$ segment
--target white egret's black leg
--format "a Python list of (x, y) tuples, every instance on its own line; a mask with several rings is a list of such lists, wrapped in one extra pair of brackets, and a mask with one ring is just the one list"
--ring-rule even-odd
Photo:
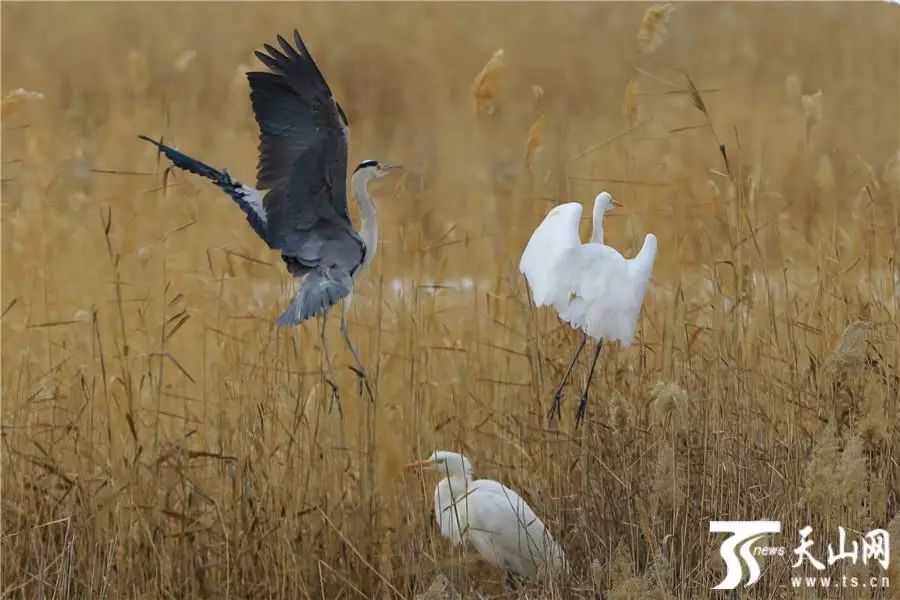
[(519, 583), (516, 578), (512, 571), (507, 570), (506, 575), (506, 579), (505, 583), (507, 595), (517, 596), (520, 587)]
[[(322, 325), (320, 335), (327, 371), (324, 377), (326, 383), (331, 388), (332, 396), (331, 398), (332, 402), (331, 406), (336, 405), (340, 416), (343, 417), (342, 407), (341, 406), (339, 389), (333, 378), (334, 373), (327, 341), (326, 333), (327, 317), (327, 310), (322, 316)], [(329, 406), (329, 411), (332, 409)]]
[(364, 385), (370, 400), (374, 403), (374, 396), (366, 372), (358, 355), (353, 345), (350, 340), (346, 324), (346, 303), (342, 303), (341, 330), (346, 343), (352, 354), (356, 363), (355, 368), (351, 367)]
[(584, 417), (588, 399), (588, 392), (592, 379), (598, 357), (602, 347), (602, 340), (598, 340), (596, 345), (587, 380), (584, 390), (581, 396), (575, 419), (576, 423), (576, 427), (581, 423)]
[(575, 365), (586, 343), (587, 337), (585, 333), (582, 333), (582, 338), (577, 350), (562, 380), (556, 388), (550, 410), (548, 413), (548, 420), (551, 422), (555, 413), (558, 420), (561, 416), (561, 395), (565, 384), (570, 376)]

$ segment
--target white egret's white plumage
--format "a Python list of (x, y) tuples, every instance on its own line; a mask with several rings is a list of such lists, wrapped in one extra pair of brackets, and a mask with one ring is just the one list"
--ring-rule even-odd
[(455, 545), (471, 544), (486, 561), (526, 579), (537, 579), (568, 569), (564, 552), (529, 505), (514, 491), (494, 480), (474, 480), (472, 464), (461, 454), (445, 451), (435, 451), (429, 458), (405, 465), (405, 469), (424, 469), (437, 471), (446, 476), (436, 486), (434, 495), (435, 517), (442, 534)]
[(639, 253), (633, 259), (626, 259), (615, 249), (603, 243), (603, 214), (613, 206), (612, 196), (605, 191), (595, 198), (593, 216), (594, 227), (591, 242), (581, 243), (579, 229), (582, 207), (580, 203), (567, 203), (554, 208), (535, 231), (524, 251), (520, 263), (520, 269), (530, 284), (536, 305), (553, 305), (563, 320), (595, 339), (617, 340), (626, 347), (632, 342), (640, 310), (648, 285), (657, 250), (657, 240), (653, 234), (648, 234)]
[[(579, 232), (582, 207), (580, 203), (567, 203), (553, 208), (531, 237), (522, 255), (519, 267), (529, 283), (536, 306), (550, 305), (556, 309), (560, 318), (598, 342), (595, 360), (602, 340), (619, 341), (624, 347), (631, 344), (657, 252), (657, 240), (653, 234), (647, 234), (641, 249), (633, 259), (626, 259), (615, 249), (603, 243), (603, 216), (616, 204), (609, 192), (602, 192), (595, 197), (593, 213), (593, 230), (590, 243), (582, 243)], [(556, 391), (557, 412), (561, 384)], [(582, 398), (586, 402), (587, 387)], [(575, 360), (583, 347), (583, 341)], [(571, 366), (563, 382), (568, 378)]]

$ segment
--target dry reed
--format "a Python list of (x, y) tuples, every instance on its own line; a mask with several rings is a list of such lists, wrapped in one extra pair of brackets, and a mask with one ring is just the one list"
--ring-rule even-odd
[[(844, 527), (889, 527), (900, 542), (898, 316), (900, 306), (897, 111), (896, 13), (886, 3), (816, 5), (684, 4), (662, 54), (642, 55), (639, 71), (614, 49), (634, 47), (643, 5), (397, 4), (275, 5), (2, 3), (3, 85), (43, 91), (45, 99), (3, 114), (2, 295), (2, 597), (415, 598), (441, 574), (464, 597), (503, 595), (503, 575), (442, 539), (430, 513), (434, 480), (402, 476), (400, 464), (437, 448), (462, 449), (479, 473), (521, 491), (571, 557), (571, 577), (528, 590), (529, 597), (703, 598), (721, 578), (720, 537), (708, 534), (709, 519), (779, 519), (786, 533), (772, 543), (793, 546), (795, 531), (809, 523), (822, 541)], [(272, 327), (292, 288), (279, 257), (253, 236), (239, 211), (207, 183), (179, 172), (165, 178), (153, 149), (135, 139), (137, 132), (157, 135), (242, 179), (252, 180), (257, 139), (244, 77), (253, 48), (298, 26), (353, 124), (350, 163), (372, 157), (406, 164), (410, 172), (401, 184), (375, 185), (383, 240), (375, 262), (358, 282), (348, 324), (376, 390), (376, 403), (365, 400), (340, 339), (337, 313), (325, 325), (338, 390), (329, 387), (318, 321), (286, 332)], [(582, 362), (565, 392), (562, 423), (547, 424), (545, 411), (578, 338), (549, 311), (533, 309), (515, 264), (539, 217), (557, 202), (590, 200), (604, 188), (625, 204), (607, 224), (608, 242), (631, 256), (647, 231), (658, 235), (661, 251), (632, 348), (604, 347), (584, 427), (576, 431), (570, 418), (586, 368)], [(784, 565), (775, 557), (744, 598), (792, 598)], [(669, 8), (653, 7), (644, 20), (644, 53), (662, 41)], [(501, 44), (510, 62), (491, 58)], [(814, 590), (828, 598), (843, 590)]]

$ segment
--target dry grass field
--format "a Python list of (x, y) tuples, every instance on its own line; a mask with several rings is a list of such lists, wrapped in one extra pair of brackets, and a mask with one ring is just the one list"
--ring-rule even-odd
[[(524, 495), (564, 547), (573, 566), (568, 578), (525, 590), (528, 598), (697, 598), (710, 596), (725, 571), (709, 520), (779, 519), (789, 556), (762, 560), (763, 577), (734, 598), (889, 597), (900, 590), (900, 7), (888, 4), (687, 4), (640, 29), (648, 4), (2, 4), (2, 96), (22, 87), (45, 96), (4, 102), (2, 128), (2, 598), (415, 598), (442, 572), (465, 597), (504, 598), (504, 575), (442, 539), (432, 515), (433, 478), (402, 473), (401, 464), (438, 448), (464, 451), (482, 477), (499, 479)], [(278, 256), (257, 239), (231, 201), (207, 182), (180, 172), (164, 179), (156, 154), (137, 134), (156, 136), (251, 183), (256, 170), (256, 134), (244, 71), (259, 68), (251, 52), (298, 27), (352, 122), (351, 164), (370, 157), (405, 165), (406, 175), (375, 184), (382, 236), (378, 256), (358, 283), (348, 325), (375, 387), (375, 403), (362, 396), (333, 311), (326, 328), (340, 398), (327, 387), (318, 320), (289, 331), (273, 327), (294, 288)], [(660, 251), (634, 345), (604, 347), (583, 428), (572, 421), (586, 360), (565, 392), (562, 422), (547, 424), (550, 397), (579, 339), (551, 310), (534, 308), (516, 264), (530, 233), (555, 203), (576, 200), (588, 205), (605, 188), (626, 206), (608, 219), (607, 242), (633, 256), (648, 231), (658, 235)], [(855, 534), (884, 527), (894, 534), (891, 589), (793, 589), (790, 579), (797, 530), (809, 524), (820, 560), (841, 525)], [(829, 565), (830, 575), (884, 574), (877, 565)], [(503, 53), (475, 86), (476, 76), (500, 47)]]

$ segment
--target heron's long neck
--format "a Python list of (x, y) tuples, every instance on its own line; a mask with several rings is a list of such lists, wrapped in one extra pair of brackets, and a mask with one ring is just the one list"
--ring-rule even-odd
[(361, 222), (359, 233), (366, 247), (362, 267), (368, 266), (376, 253), (378, 238), (378, 232), (377, 215), (375, 206), (368, 193), (368, 182), (372, 179), (369, 175), (355, 174), (351, 183), (354, 195), (360, 208)]
[(473, 478), (468, 473), (466, 476), (455, 474), (443, 480), (449, 488), (454, 501), (466, 495), (471, 489), (471, 485), (473, 482)]
[(471, 482), (462, 477), (456, 476), (443, 479), (435, 487), (435, 516), (443, 535), (456, 545), (464, 542), (467, 537), (468, 529), (468, 505), (466, 499)]
[(603, 218), (604, 214), (603, 211), (595, 208), (593, 212), (593, 230), (591, 239), (591, 243), (604, 244), (603, 225)]

